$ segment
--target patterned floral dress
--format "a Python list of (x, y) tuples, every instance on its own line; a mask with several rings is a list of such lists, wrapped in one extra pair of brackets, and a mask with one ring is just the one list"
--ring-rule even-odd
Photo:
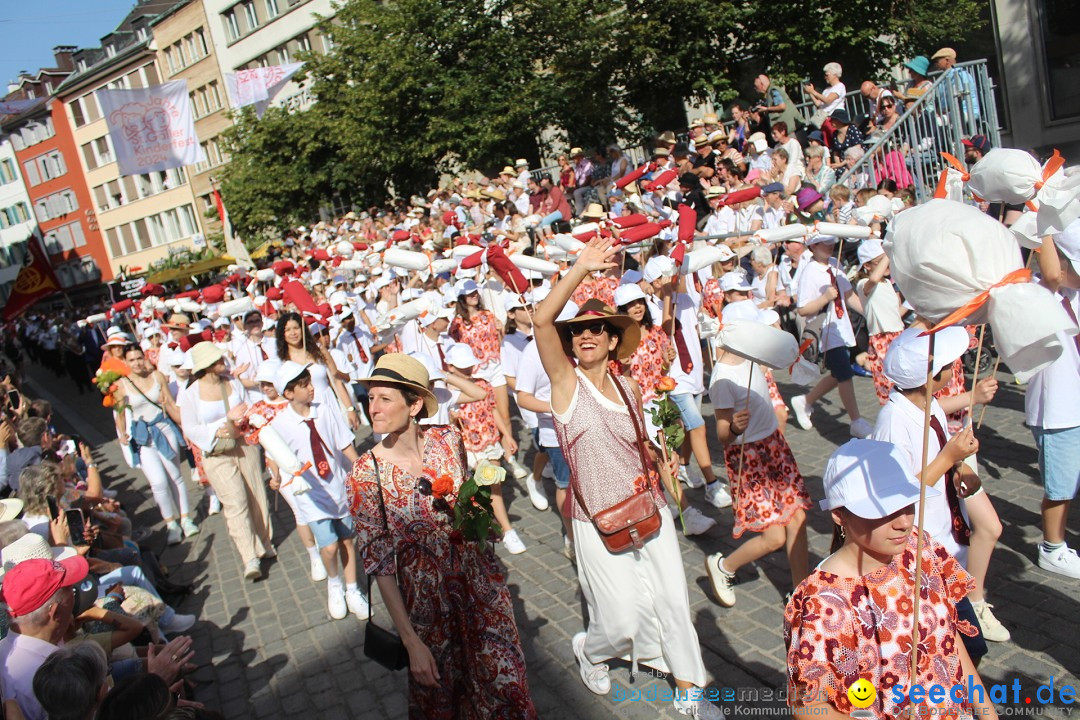
[(525, 663), (503, 567), (491, 552), (483, 552), (451, 529), (451, 514), (435, 509), (430, 487), (432, 479), (445, 475), (453, 477), (454, 496), (466, 476), (461, 435), (450, 426), (432, 426), (423, 430), (425, 477), (418, 478), (386, 461), (377, 462), (389, 528), (383, 527), (376, 474), (371, 452), (361, 456), (346, 484), (364, 572), (376, 575), (395, 575), (413, 628), (434, 656), (442, 682), (439, 688), (424, 688), (410, 678), (409, 718), (429, 720), (530, 720), (537, 717), (529, 693)]
[[(807, 705), (825, 701), (841, 713), (849, 714), (854, 710), (847, 696), (847, 688), (859, 678), (867, 679), (877, 690), (875, 703), (868, 708), (879, 719), (902, 717), (908, 704), (898, 705), (893, 701), (892, 687), (909, 684), (916, 536), (913, 532), (905, 549), (890, 564), (861, 577), (845, 578), (816, 569), (795, 591), (785, 610), (785, 624), (790, 698), (804, 698)], [(973, 579), (943, 547), (925, 535), (922, 559), (922, 588), (917, 679), (923, 686), (964, 684), (956, 641), (956, 632), (973, 637), (976, 631), (968, 622), (959, 620), (955, 606), (973, 587)], [(944, 706), (934, 708), (934, 718), (970, 716), (970, 707), (947, 698)]]
[(487, 381), (473, 376), (472, 381), (485, 391), (485, 399), (460, 405), (455, 408), (463, 436), (464, 446), (467, 451), (470, 466), (474, 468), (478, 461), (485, 460), (497, 463), (504, 453), (500, 441), (500, 433), (495, 421), (496, 406), (494, 389)]
[(577, 287), (572, 295), (571, 300), (580, 307), (587, 299), (597, 298), (609, 306), (614, 307), (614, 292), (620, 283), (618, 278), (606, 275), (594, 278), (588, 278)]
[(673, 342), (660, 326), (655, 325), (647, 330), (643, 327), (641, 341), (629, 360), (629, 374), (639, 385), (642, 395), (642, 403), (647, 406), (657, 398), (656, 386), (665, 374), (667, 351)]
[(724, 304), (724, 293), (720, 290), (718, 278), (712, 277), (707, 280), (703, 287), (702, 309), (712, 318), (719, 319), (722, 317), (722, 311)]
[(481, 364), (477, 367), (482, 367), (492, 362), (499, 362), (501, 358), (501, 338), (498, 320), (492, 312), (485, 310), (481, 310), (473, 315), (471, 322), (467, 322), (460, 316), (455, 316), (448, 329), (448, 334), (457, 342), (467, 343)]

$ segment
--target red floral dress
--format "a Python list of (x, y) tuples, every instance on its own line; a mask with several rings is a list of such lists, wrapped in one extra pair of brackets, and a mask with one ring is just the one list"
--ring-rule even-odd
[(724, 293), (720, 290), (718, 278), (709, 278), (704, 285), (702, 293), (702, 308), (711, 318), (720, 319), (722, 316), (722, 311), (724, 304)]
[(808, 510), (812, 504), (794, 456), (783, 436), (778, 429), (762, 440), (746, 443), (741, 477), (739, 471), (740, 444), (731, 444), (724, 447), (725, 466), (735, 500), (734, 513), (733, 537), (738, 540), (745, 531), (762, 532), (772, 526), (785, 526), (799, 509)]
[(884, 375), (883, 362), (888, 349), (892, 342), (900, 333), (896, 332), (885, 332), (869, 336), (869, 346), (867, 357), (870, 370), (873, 376), (877, 397), (881, 406), (886, 405), (893, 386), (892, 382)]
[(491, 362), (499, 362), (501, 358), (501, 336), (498, 320), (492, 312), (483, 309), (473, 315), (471, 322), (467, 322), (460, 316), (455, 316), (448, 329), (448, 333), (455, 341), (468, 344), (480, 363), (479, 367), (483, 367)]
[[(474, 542), (465, 541), (451, 526), (452, 515), (436, 508), (430, 485), (449, 475), (453, 480), (452, 500), (466, 477), (461, 435), (450, 426), (431, 426), (423, 430), (423, 465), (426, 477), (418, 478), (386, 461), (378, 460), (378, 475), (372, 453), (362, 455), (345, 483), (364, 572), (375, 575), (395, 575), (411, 624), (436, 661), (441, 679), (439, 688), (424, 688), (409, 677), (409, 718), (429, 720), (486, 720), (493, 718), (528, 720), (538, 717), (529, 694), (525, 662), (504, 569), (491, 551), (481, 553)], [(388, 521), (384, 526), (380, 506), (381, 491)], [(387, 616), (380, 619), (384, 627), (390, 625)]]
[[(909, 682), (912, 629), (916, 536), (913, 532), (905, 549), (890, 564), (861, 577), (844, 578), (817, 569), (798, 586), (786, 608), (785, 623), (790, 698), (799, 698), (804, 705), (827, 702), (840, 713), (849, 714), (854, 710), (847, 696), (847, 688), (859, 678), (867, 679), (877, 690), (875, 703), (868, 708), (880, 720), (902, 717), (908, 704), (895, 705), (891, 689), (898, 684), (906, 686)], [(955, 604), (965, 597), (973, 585), (972, 578), (944, 548), (925, 535), (922, 559), (922, 584), (917, 681), (927, 688), (937, 683), (946, 688), (964, 683), (956, 643), (956, 631), (974, 637), (975, 629), (965, 621), (958, 620)], [(970, 708), (946, 698), (945, 706), (934, 708), (934, 718), (970, 715)]]
[(628, 361), (629, 365), (629, 374), (638, 384), (641, 390), (643, 405), (647, 405), (657, 398), (656, 386), (665, 374), (667, 350), (671, 345), (671, 339), (660, 326), (655, 325), (651, 328), (643, 332), (639, 345)]
[(486, 381), (474, 376), (471, 380), (485, 391), (485, 399), (460, 405), (455, 408), (463, 434), (464, 447), (468, 452), (470, 461), (487, 460), (496, 462), (504, 455), (500, 442), (500, 433), (495, 421), (496, 404), (493, 387)]
[(614, 291), (619, 285), (619, 278), (604, 275), (599, 277), (589, 277), (578, 286), (572, 294), (571, 301), (580, 306), (589, 299), (597, 298), (609, 306), (614, 307)]

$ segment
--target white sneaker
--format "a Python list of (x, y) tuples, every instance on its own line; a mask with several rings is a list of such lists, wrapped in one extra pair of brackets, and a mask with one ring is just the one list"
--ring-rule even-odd
[(328, 608), (331, 619), (338, 620), (345, 618), (348, 613), (348, 608), (344, 590), (342, 587), (328, 587)]
[(184, 615), (174, 612), (167, 623), (163, 619), (158, 621), (158, 628), (162, 631), (173, 635), (183, 633), (192, 628), (196, 621), (196, 615)]
[(685, 523), (684, 535), (689, 536), (702, 534), (706, 532), (716, 525), (716, 521), (713, 519), (704, 515), (693, 506), (689, 506), (682, 511), (683, 519)]
[(1011, 636), (1010, 632), (998, 621), (991, 611), (992, 606), (984, 600), (979, 602), (972, 601), (972, 605), (979, 623), (984, 639), (993, 642), (1006, 642), (1010, 640)]
[(677, 712), (683, 715), (689, 716), (698, 720), (722, 720), (727, 716), (723, 708), (703, 698), (695, 699), (686, 699), (674, 698), (673, 704)]
[(504, 533), (502, 541), (507, 551), (514, 555), (523, 553), (527, 550), (525, 545), (514, 529)]
[(512, 457), (506, 462), (511, 468), (514, 479), (522, 479), (531, 473), (514, 457)]
[(247, 579), (253, 581), (262, 578), (261, 561), (259, 558), (254, 558), (245, 564), (244, 576)]
[(810, 418), (813, 410), (807, 404), (805, 395), (791, 397), (791, 405), (798, 425), (805, 430), (809, 430), (813, 428)]
[(606, 695), (610, 692), (611, 686), (608, 666), (604, 664), (592, 664), (584, 657), (583, 648), (586, 638), (586, 632), (579, 632), (572, 638), (572, 648), (579, 665), (581, 679), (588, 689), (598, 695)]
[(1047, 552), (1040, 542), (1038, 553), (1038, 566), (1042, 569), (1072, 578), (1080, 579), (1080, 557), (1078, 557), (1077, 552), (1066, 545), (1053, 551)]
[(725, 488), (723, 484), (718, 481), (706, 486), (705, 491), (705, 500), (719, 510), (732, 506), (732, 498)]
[(678, 480), (689, 488), (694, 489), (704, 486), (704, 478), (697, 474), (691, 474), (689, 470), (689, 465), (680, 465), (677, 475)]
[(850, 434), (853, 438), (860, 439), (864, 439), (870, 436), (873, 431), (873, 426), (864, 418), (860, 417), (853, 421), (850, 426)]
[(530, 500), (536, 510), (545, 511), (549, 509), (549, 503), (546, 496), (541, 488), (537, 484), (533, 475), (531, 473), (526, 476), (525, 481)]
[(554, 472), (553, 467), (550, 461), (545, 464), (541, 474), (542, 479), (556, 480)]
[(183, 532), (180, 526), (175, 520), (166, 524), (167, 536), (167, 545), (173, 545), (177, 544), (183, 539)]
[(349, 612), (360, 618), (366, 618), (369, 611), (369, 605), (367, 600), (359, 589), (347, 590), (345, 594), (345, 599)]
[(198, 526), (189, 518), (182, 518), (180, 522), (181, 529), (183, 530), (184, 537), (187, 538), (199, 534), (200, 530)]
[(312, 558), (310, 562), (310, 571), (311, 579), (315, 582), (319, 582), (327, 579), (327, 572), (321, 558)]
[(735, 576), (724, 571), (721, 566), (724, 553), (718, 552), (706, 557), (706, 569), (714, 595), (721, 606), (732, 607), (736, 602), (736, 597), (733, 588)]
[(222, 511), (222, 507), (220, 499), (215, 495), (210, 498), (209, 502), (208, 515), (212, 516), (218, 514)]

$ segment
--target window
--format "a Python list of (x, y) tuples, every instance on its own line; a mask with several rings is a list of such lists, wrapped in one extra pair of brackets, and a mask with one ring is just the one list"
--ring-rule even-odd
[(159, 76), (155, 65), (151, 63), (146, 65), (141, 68), (145, 77), (145, 83), (147, 87), (159, 84)]
[(94, 202), (99, 211), (106, 211), (111, 209), (105, 185), (100, 185), (93, 188)]
[(36, 186), (42, 182), (41, 177), (38, 170), (38, 166), (36, 160), (31, 160), (23, 163), (24, 175), (26, 179), (27, 183), (30, 187)]
[(202, 27), (200, 27), (193, 33), (195, 46), (200, 58), (209, 55), (209, 48), (206, 40), (204, 31)]
[(307, 33), (304, 33), (296, 38), (296, 46), (298, 51), (307, 52), (311, 52), (311, 42)]
[(105, 45), (106, 56), (110, 58), (115, 56), (117, 51), (114, 45)]
[(116, 228), (110, 228), (105, 231), (106, 239), (108, 243), (111, 256), (116, 257), (122, 255), (118, 240), (118, 236)]
[(268, 20), (275, 18), (279, 13), (278, 5), (276, 0), (265, 0), (266, 12)]
[(258, 27), (259, 23), (255, 4), (253, 0), (249, 0), (243, 4), (249, 32), (250, 31)]
[(0, 161), (0, 184), (8, 184), (17, 180), (18, 179), (14, 162), (10, 158), (6, 158)]
[(77, 128), (100, 119), (100, 112), (94, 95), (91, 93), (76, 99), (69, 103), (71, 110), (74, 123)]
[(81, 225), (77, 220), (76, 222), (60, 226), (47, 232), (44, 237), (47, 253), (54, 254), (70, 251), (78, 247), (83, 247), (86, 243)]
[(5, 229), (12, 226), (30, 220), (30, 208), (23, 202), (19, 202), (14, 205), (0, 209), (0, 229)]
[(222, 108), (222, 99), (219, 85), (217, 81), (213, 81), (208, 85), (207, 100), (208, 107), (211, 112)]
[(72, 101), (69, 106), (71, 110), (73, 121), (76, 127), (80, 127), (86, 123), (85, 115), (84, 115), (82, 107), (81, 98)]
[(241, 35), (235, 11), (230, 10), (223, 15), (224, 24), (229, 41), (238, 39)]

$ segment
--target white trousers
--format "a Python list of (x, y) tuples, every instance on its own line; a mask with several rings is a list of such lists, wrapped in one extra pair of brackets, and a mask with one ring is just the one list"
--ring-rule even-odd
[(179, 451), (174, 447), (174, 460), (167, 459), (153, 446), (144, 446), (139, 448), (139, 466), (148, 480), (155, 500), (164, 519), (176, 518), (178, 514), (187, 516), (190, 508), (187, 492), (179, 464)]

